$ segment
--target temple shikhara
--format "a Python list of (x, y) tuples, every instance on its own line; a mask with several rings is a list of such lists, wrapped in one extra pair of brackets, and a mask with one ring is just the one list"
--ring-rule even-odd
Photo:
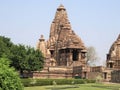
[(41, 50), (46, 58), (50, 59), (47, 61), (46, 59), (46, 64), (50, 66), (75, 66), (73, 65), (78, 66), (84, 66), (85, 64), (85, 59), (86, 49), (84, 44), (80, 38), (80, 37), (76, 35), (74, 31), (72, 29), (69, 21), (68, 18), (66, 10), (63, 5), (60, 5), (57, 9), (55, 16), (51, 25), (50, 31), (50, 35), (48, 40), (46, 43), (43, 37), (42, 35), (41, 38), (40, 38), (38, 43), (37, 48)]
[(106, 67), (101, 66), (97, 66), (91, 67), (87, 65), (86, 60), (86, 56), (87, 50), (83, 42), (79, 36), (73, 31), (69, 20), (68, 19), (67, 12), (63, 5), (61, 5), (57, 8), (55, 16), (51, 24), (49, 38), (48, 40), (45, 40), (43, 35), (42, 34), (37, 44), (37, 49), (39, 49), (43, 54), (45, 58), (44, 63), (45, 61), (44, 67), (42, 71), (38, 72), (37, 71), (33, 73), (33, 78), (70, 78), (77, 77), (90, 79), (94, 79), (98, 76), (100, 76), (102, 77), (104, 81), (119, 82), (120, 82), (120, 34), (117, 39), (113, 44), (110, 49), (108, 55), (107, 53)]
[[(67, 12), (63, 5), (60, 5), (57, 9), (55, 16), (51, 24), (49, 39), (46, 42), (43, 36), (42, 34), (37, 45), (37, 49), (41, 50), (45, 57), (45, 67), (48, 68), (49, 68), (49, 73), (51, 69), (53, 69), (52, 73), (53, 72), (57, 71), (59, 73), (64, 74), (63, 77), (67, 77), (67, 75), (71, 77), (75, 74), (76, 75), (81, 74), (82, 71), (78, 69), (82, 69), (82, 67), (86, 68), (86, 48), (83, 42), (79, 36), (73, 31), (69, 20), (68, 19)], [(75, 72), (77, 73), (73, 73), (73, 72), (77, 71)]]
[(108, 81), (117, 82), (119, 82), (120, 84), (120, 33), (117, 39), (112, 45), (110, 49), (108, 55), (107, 53), (106, 67), (106, 68), (103, 73), (104, 73), (104, 79)]
[(120, 34), (117, 39), (113, 44), (110, 49), (108, 54), (107, 55), (107, 62), (106, 60), (107, 64), (108, 69), (109, 68), (120, 69)]

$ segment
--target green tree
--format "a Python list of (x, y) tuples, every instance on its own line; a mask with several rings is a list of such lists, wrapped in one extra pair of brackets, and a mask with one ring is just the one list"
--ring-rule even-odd
[(20, 71), (21, 75), (22, 75), (24, 71), (28, 71), (28, 72), (41, 70), (43, 67), (44, 61), (43, 63), (44, 58), (41, 52), (37, 50), (36, 50), (33, 48), (27, 46), (26, 48), (24, 45), (14, 45), (11, 50), (12, 54), (10, 58), (12, 60), (12, 64), (10, 64), (16, 68), (16, 69)]
[(15, 70), (14, 68), (10, 67), (9, 66), (10, 62), (8, 61), (11, 61), (6, 59), (6, 58), (0, 58), (0, 90), (23, 90), (23, 86), (20, 79), (18, 74)]
[(0, 36), (0, 58), (4, 56), (6, 56), (11, 61), (11, 65), (9, 66), (13, 66), (16, 70), (20, 71), (20, 72), (22, 75), (24, 71), (28, 71), (28, 72), (41, 70), (43, 67), (44, 61), (43, 63), (44, 59), (44, 58), (41, 52), (37, 50), (36, 50), (33, 48), (19, 44), (20, 45), (16, 45), (11, 42), (9, 38), (2, 36)]
[(33, 49), (35, 48), (27, 47), (27, 51), (26, 49), (27, 53), (26, 59), (28, 62), (28, 69), (29, 73), (31, 71), (39, 71), (43, 68), (44, 62), (44, 58), (42, 53), (40, 52), (42, 51), (37, 50)]
[(10, 54), (10, 49), (13, 45), (13, 44), (10, 40), (9, 38), (2, 36), (0, 36), (0, 57), (4, 56), (2, 55), (7, 55), (5, 56), (9, 57), (11, 53)]
[(91, 46), (87, 48), (87, 61), (86, 61), (88, 65), (90, 65), (98, 59), (98, 57), (96, 51), (94, 47)]
[(16, 70), (20, 71), (21, 74), (23, 74), (23, 71), (28, 69), (28, 61), (26, 59), (27, 54), (26, 53), (26, 49), (24, 45), (19, 45), (21, 44), (17, 45), (13, 45), (11, 49), (11, 53), (10, 60), (12, 61), (11, 66), (13, 66)]

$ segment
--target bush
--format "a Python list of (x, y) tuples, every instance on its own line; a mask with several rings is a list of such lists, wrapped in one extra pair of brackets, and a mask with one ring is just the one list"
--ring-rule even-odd
[(97, 81), (95, 80), (90, 80), (86, 79), (86, 82), (89, 83), (95, 83)]
[(96, 82), (99, 83), (101, 83), (103, 79), (102, 76), (98, 75), (96, 78)]
[(70, 85), (72, 84), (73, 81), (74, 83), (75, 84), (80, 84), (91, 83), (95, 83), (95, 80), (79, 79), (22, 79), (22, 82), (25, 87), (32, 86), (38, 86), (49, 85), (53, 85), (53, 81), (54, 82), (58, 85), (68, 85), (66, 84)]
[(0, 90), (23, 90), (23, 86), (19, 77), (18, 73), (17, 72), (16, 73), (14, 69), (9, 67), (9, 61), (7, 59), (1, 58), (0, 59)]

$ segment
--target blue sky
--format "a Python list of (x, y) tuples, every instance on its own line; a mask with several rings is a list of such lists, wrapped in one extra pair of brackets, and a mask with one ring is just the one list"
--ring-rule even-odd
[(47, 40), (49, 36), (50, 26), (55, 14), (56, 10), (57, 7), (61, 4), (63, 4), (67, 10), (68, 16), (71, 23), (72, 28), (76, 33), (82, 39), (86, 46), (94, 46), (100, 59), (99, 62), (101, 63), (105, 61), (106, 59), (106, 55), (108, 52), (110, 47), (117, 37), (120, 32), (120, 0), (0, 0), (0, 35), (8, 37), (16, 44), (20, 43), (21, 44), (29, 45), (35, 47), (38, 40), (42, 33)]

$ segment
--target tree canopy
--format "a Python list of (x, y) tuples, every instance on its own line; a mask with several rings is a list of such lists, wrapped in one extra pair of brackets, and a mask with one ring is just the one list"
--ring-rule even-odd
[(4, 56), (5, 55), (11, 62), (11, 66), (12, 66), (17, 70), (21, 72), (26, 71), (30, 71), (28, 72), (33, 71), (41, 70), (43, 68), (44, 62), (44, 58), (42, 53), (40, 52), (42, 51), (36, 50), (34, 48), (22, 45), (21, 44), (17, 45), (13, 44), (10, 40), (9, 38), (2, 36), (0, 36), (0, 57)]
[(91, 46), (87, 48), (87, 61), (86, 61), (88, 65), (90, 65), (98, 59), (98, 58), (95, 48), (92, 46)]
[(0, 57), (3, 57), (1, 56), (6, 55), (8, 58), (10, 55), (10, 50), (13, 44), (10, 40), (9, 38), (2, 36), (0, 36)]

